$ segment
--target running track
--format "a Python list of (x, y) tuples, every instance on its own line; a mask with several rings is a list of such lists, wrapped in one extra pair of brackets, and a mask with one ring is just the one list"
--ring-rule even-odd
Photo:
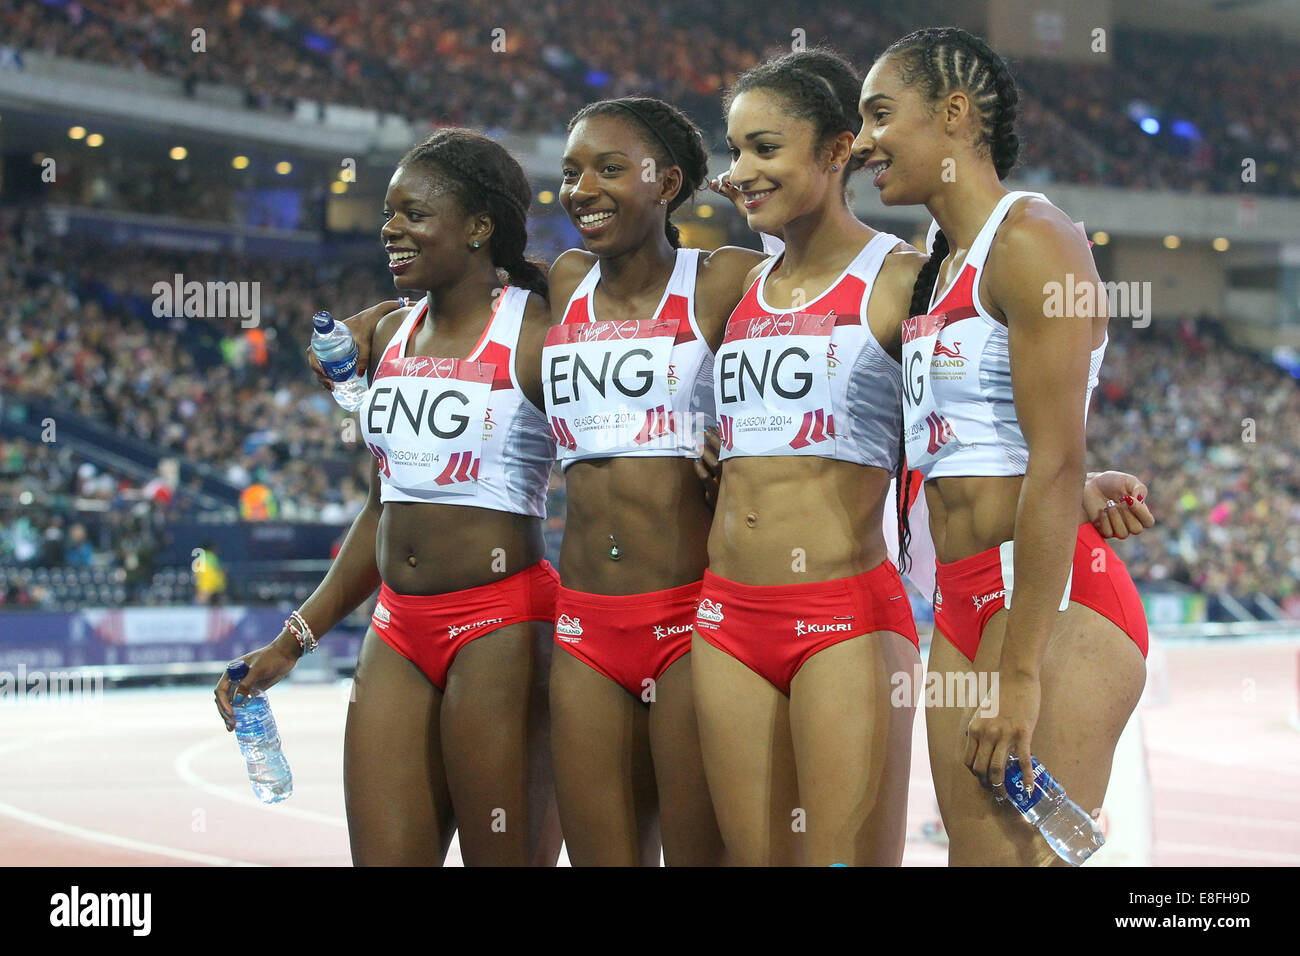
[[(0, 699), (0, 866), (346, 865), (350, 863), (341, 786), (342, 734), (350, 682), (332, 685), (284, 684), (271, 694), (295, 778), (295, 795), (281, 806), (263, 807), (252, 797), (233, 738), (223, 731), (206, 687), (110, 691), (86, 706)], [(1300, 636), (1288, 639), (1167, 644), (1153, 650), (1152, 677), (1140, 711), (1151, 787), (1154, 839), (1152, 862), (1158, 866), (1300, 865), (1300, 733), (1296, 720)], [(906, 865), (943, 865), (946, 850), (922, 836), (922, 827), (936, 818), (920, 716), (914, 742)], [(1129, 791), (1141, 785), (1135, 773), (1128, 779)], [(461, 863), (454, 845), (448, 863)]]

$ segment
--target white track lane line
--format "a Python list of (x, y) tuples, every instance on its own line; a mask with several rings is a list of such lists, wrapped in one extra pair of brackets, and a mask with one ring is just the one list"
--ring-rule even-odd
[[(0, 814), (20, 821), (84, 840), (152, 854), (215, 866), (257, 867), (265, 864), (238, 860), (151, 843), (66, 823), (25, 810), (8, 803), (0, 802)], [(44, 734), (38, 738), (30, 738), (0, 746), (0, 754), (7, 754), (39, 742), (44, 743), (55, 739), (84, 737), (81, 731)]]
[(346, 820), (333, 815), (282, 804), (264, 804), (250, 794), (235, 792), (201, 778), (190, 766), (191, 759), (206, 751), (225, 744), (224, 738), (213, 738), (198, 743), (188, 748), (176, 757), (173, 764), (174, 770), (183, 781), (201, 791), (216, 797), (276, 814), (294, 817), (312, 822), (347, 829)]

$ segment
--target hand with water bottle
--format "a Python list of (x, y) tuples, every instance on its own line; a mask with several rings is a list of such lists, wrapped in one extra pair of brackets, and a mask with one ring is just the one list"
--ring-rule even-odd
[(1004, 777), (1009, 753), (1032, 754), (1032, 738), (1041, 707), (1041, 687), (1038, 675), (1017, 669), (1003, 668), (968, 725), (964, 763), (985, 787), (991, 788), (1000, 799), (1005, 799)]
[[(411, 304), (405, 299), (383, 301), (356, 314), (341, 323), (351, 332), (357, 351), (356, 364), (355, 368), (356, 374), (364, 379), (368, 366), (369, 354), (372, 334), (380, 319), (392, 312), (405, 307)], [(326, 373), (310, 344), (306, 350), (308, 364), (322, 386), (328, 391), (334, 392), (335, 383)]]
[(234, 686), (225, 670), (214, 691), (217, 707), (228, 732), (235, 730), (235, 717), (233, 699), (236, 695), (245, 698), (254, 694), (261, 694), (284, 678), (302, 656), (302, 648), (296, 637), (286, 628), (270, 643), (238, 659), (248, 664), (248, 674)]

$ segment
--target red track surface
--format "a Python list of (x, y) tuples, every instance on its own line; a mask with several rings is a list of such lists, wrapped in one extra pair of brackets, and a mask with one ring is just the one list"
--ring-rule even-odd
[[(350, 863), (341, 784), (342, 736), (348, 688), (300, 684), (279, 686), (271, 695), (295, 778), (295, 794), (286, 804), (264, 808), (251, 795), (234, 740), (221, 727), (208, 690), (200, 688), (108, 692), (78, 706), (52, 701), (0, 701), (0, 865), (346, 865)], [(1154, 810), (1154, 865), (1300, 865), (1300, 731), (1296, 730), (1298, 640), (1200, 643), (1165, 647), (1163, 664), (1153, 655), (1153, 675), (1142, 711)], [(943, 865), (945, 849), (922, 838), (921, 825), (936, 818), (921, 724), (915, 736), (906, 865)], [(448, 863), (460, 863), (454, 846)]]

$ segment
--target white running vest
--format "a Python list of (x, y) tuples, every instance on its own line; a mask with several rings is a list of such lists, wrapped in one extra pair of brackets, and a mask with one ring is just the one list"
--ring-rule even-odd
[(543, 352), (543, 382), (547, 416), (562, 468), (587, 458), (675, 456), (696, 457), (706, 428), (715, 425), (712, 389), (712, 353), (696, 321), (693, 302), (700, 249), (678, 249), (674, 268), (659, 305), (647, 319), (601, 322), (594, 312), (593, 297), (601, 275), (598, 261), (571, 295), (562, 323), (550, 329)]
[(774, 309), (763, 299), (764, 282), (779, 258), (770, 260), (732, 314), (714, 365), (714, 386), (724, 460), (730, 457), (812, 455), (893, 470), (896, 463), (901, 414), (901, 368), (879, 343), (867, 323), (866, 313), (873, 286), (887, 254), (902, 243), (895, 235), (879, 233), (868, 242), (832, 286), (802, 308)]
[(428, 310), (427, 296), (412, 308), (375, 366), (375, 374), (358, 414), (366, 446), (380, 462), (381, 500), (471, 506), (543, 518), (554, 449), (544, 415), (525, 397), (516, 377), (514, 363), (528, 292), (520, 287), (506, 287), (480, 341), (465, 359), (405, 355), (408, 341)]
[[(1013, 204), (1022, 197), (1047, 198), (1038, 192), (1010, 192), (998, 202), (973, 242), (960, 272), (947, 291), (932, 294), (929, 314), (906, 319), (903, 327), (904, 407), (906, 450), (909, 467), (920, 470), (926, 479), (949, 476), (1023, 476), (1028, 464), (1028, 449), (1014, 409), (1007, 327), (993, 319), (979, 302), (979, 285), (993, 239)], [(1085, 420), (1108, 340), (1107, 335), (1091, 355), (1083, 412)]]

